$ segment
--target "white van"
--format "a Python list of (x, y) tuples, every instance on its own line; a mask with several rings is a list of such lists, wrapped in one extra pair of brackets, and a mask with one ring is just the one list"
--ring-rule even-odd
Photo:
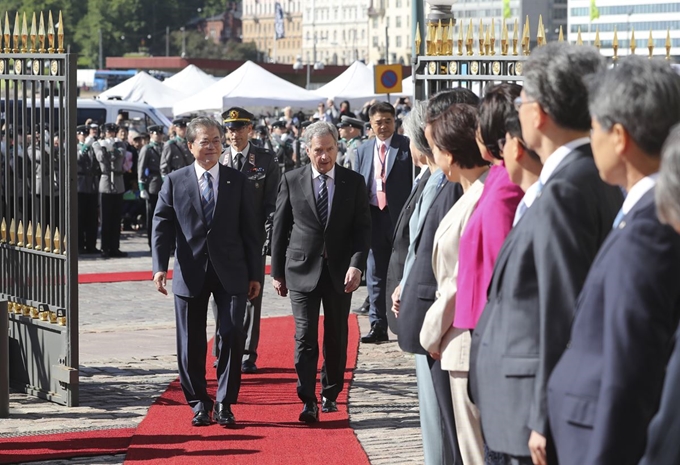
[(77, 101), (77, 125), (85, 124), (85, 121), (89, 119), (101, 125), (105, 123), (115, 123), (119, 114), (124, 113), (124, 117), (130, 129), (139, 132), (147, 132), (148, 127), (154, 125), (161, 125), (167, 128), (171, 125), (171, 122), (166, 116), (150, 105), (143, 103), (131, 102), (115, 99), (109, 100), (89, 99), (79, 98)]

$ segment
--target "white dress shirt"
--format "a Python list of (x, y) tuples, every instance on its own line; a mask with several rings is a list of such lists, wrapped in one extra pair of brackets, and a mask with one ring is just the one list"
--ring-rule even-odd
[(249, 141), (246, 146), (243, 150), (239, 152), (232, 146), (231, 145), (230, 150), (232, 158), (232, 162), (231, 166), (235, 169), (237, 169), (238, 165), (238, 156), (237, 158), (238, 153), (241, 153), (243, 157), (243, 166), (247, 162), (250, 145)]
[(195, 171), (198, 179), (199, 189), (199, 194), (201, 194), (206, 182), (203, 174), (207, 171), (212, 175), (212, 181), (213, 189), (215, 205), (217, 204), (219, 181), (219, 163), (215, 163), (213, 167), (208, 170), (206, 170), (199, 165), (198, 163), (194, 162)]
[(515, 226), (523, 215), (531, 206), (536, 199), (538, 195), (541, 186), (539, 181), (535, 181), (526, 191), (521, 201), (518, 205), (513, 222), (513, 226)]
[(624, 215), (628, 214), (637, 203), (648, 191), (654, 187), (657, 182), (660, 173), (655, 173), (643, 178), (634, 185), (630, 190), (623, 203), (621, 210)]

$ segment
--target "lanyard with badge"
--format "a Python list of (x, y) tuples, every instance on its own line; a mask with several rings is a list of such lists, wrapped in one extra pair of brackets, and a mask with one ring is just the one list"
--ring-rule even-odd
[[(379, 157), (378, 158), (381, 165), (381, 169), (380, 178), (376, 180), (376, 189), (379, 191), (385, 191), (385, 181), (384, 183), (385, 175), (385, 166), (387, 154), (387, 149), (384, 143), (382, 145), (378, 145), (378, 153)], [(380, 153), (380, 147), (385, 147), (385, 155), (383, 158)]]

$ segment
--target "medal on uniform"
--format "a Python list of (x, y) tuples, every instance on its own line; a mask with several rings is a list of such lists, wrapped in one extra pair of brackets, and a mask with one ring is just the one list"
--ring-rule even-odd
[(254, 153), (250, 153), (248, 159), (249, 157), (249, 163), (254, 166), (255, 164), (255, 155)]

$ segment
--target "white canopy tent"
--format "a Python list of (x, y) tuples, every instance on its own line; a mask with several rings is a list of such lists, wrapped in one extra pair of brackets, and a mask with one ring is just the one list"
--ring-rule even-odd
[(178, 102), (173, 106), (174, 114), (178, 115), (201, 112), (213, 112), (235, 106), (243, 107), (253, 112), (260, 111), (267, 108), (291, 106), (295, 109), (313, 109), (324, 99), (320, 96), (295, 85), (269, 72), (251, 61), (247, 61), (242, 66), (212, 85), (197, 93)]
[(122, 100), (136, 102), (144, 102), (154, 107), (164, 114), (170, 116), (172, 115), (172, 107), (174, 103), (186, 97), (187, 93), (172, 88), (167, 86), (162, 82), (142, 71), (131, 78), (99, 94), (97, 98), (103, 100), (118, 98)]
[(215, 83), (217, 80), (212, 76), (206, 73), (196, 66), (191, 64), (178, 73), (164, 80), (162, 83), (169, 87), (182, 92), (187, 95), (191, 95), (196, 93)]
[[(360, 108), (365, 103), (373, 99), (383, 100), (387, 100), (387, 94), (374, 94), (374, 70), (373, 66), (368, 66), (359, 61), (355, 61), (351, 66), (346, 69), (343, 73), (325, 85), (313, 91), (326, 99), (333, 99), (336, 105), (345, 100), (349, 101), (352, 108)], [(390, 98), (413, 95), (413, 86), (410, 76), (402, 81), (403, 91), (400, 93), (390, 94)], [(403, 85), (408, 83), (408, 88)]]

